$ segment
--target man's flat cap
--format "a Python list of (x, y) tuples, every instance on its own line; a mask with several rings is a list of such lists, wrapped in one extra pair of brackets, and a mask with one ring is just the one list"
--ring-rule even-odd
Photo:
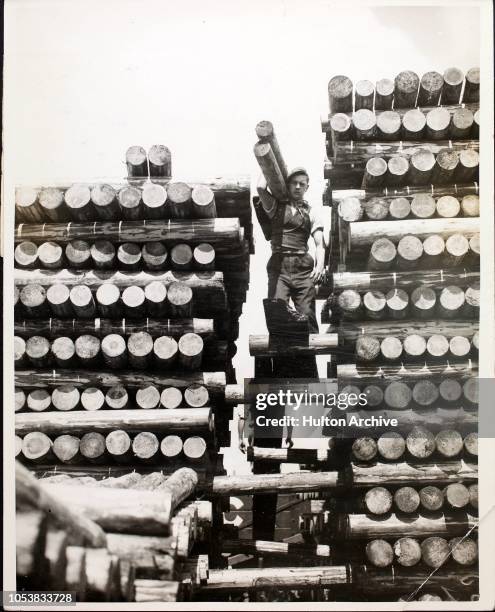
[(291, 179), (292, 177), (296, 175), (301, 174), (305, 175), (308, 179), (309, 181), (309, 175), (305, 168), (303, 167), (294, 167), (290, 172), (287, 177), (287, 184)]

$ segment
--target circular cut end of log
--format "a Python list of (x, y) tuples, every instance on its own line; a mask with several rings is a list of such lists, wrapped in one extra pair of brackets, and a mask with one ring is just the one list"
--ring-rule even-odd
[(399, 197), (391, 200), (389, 208), (389, 213), (392, 218), (397, 219), (402, 219), (407, 218), (410, 213), (410, 204), (407, 198), (403, 197)]
[(439, 392), (442, 399), (446, 401), (457, 401), (461, 397), (462, 393), (462, 387), (460, 383), (456, 380), (451, 378), (443, 379), (439, 386)]
[(24, 339), (19, 336), (14, 336), (14, 359), (16, 364), (23, 359), (26, 353), (26, 343)]
[(470, 503), (472, 507), (477, 509), (478, 507), (478, 485), (476, 484), (472, 484), (474, 485), (470, 485), (469, 490), (470, 499)]
[(459, 86), (463, 84), (464, 78), (464, 73), (458, 68), (454, 67), (450, 67), (445, 70), (443, 76), (444, 80), (447, 85), (454, 86)]
[(478, 152), (472, 149), (463, 149), (459, 154), (459, 162), (464, 168), (471, 169), (478, 167), (479, 163), (479, 156)]
[(215, 259), (215, 252), (214, 248), (211, 244), (205, 243), (201, 243), (195, 247), (193, 254), (194, 262), (201, 267), (213, 266)]
[[(45, 338), (41, 336), (31, 336), (27, 341), (25, 345), (25, 352), (29, 358), (34, 360), (46, 358), (50, 352), (50, 342)], [(20, 347), (19, 346), (15, 348), (16, 356), (18, 351)]]
[(167, 196), (167, 192), (163, 186), (155, 183), (150, 183), (143, 186), (142, 196), (142, 200), (146, 207), (150, 209), (156, 209), (161, 207), (165, 204)]
[(98, 207), (103, 207), (107, 206), (113, 202), (116, 196), (115, 189), (111, 185), (105, 184), (97, 184), (92, 188), (91, 193), (91, 199), (94, 205)]
[(384, 400), (387, 405), (392, 408), (401, 409), (406, 408), (410, 403), (412, 396), (412, 392), (408, 385), (399, 381), (388, 384), (384, 393)]
[(385, 295), (379, 291), (374, 290), (366, 292), (363, 296), (363, 303), (365, 308), (368, 312), (373, 314), (377, 316), (383, 312), (386, 306), (386, 302)]
[(372, 177), (379, 177), (383, 176), (386, 172), (388, 167), (386, 162), (383, 158), (379, 157), (373, 157), (368, 160), (366, 164), (366, 173)]
[(191, 287), (183, 283), (179, 282), (172, 282), (168, 288), (168, 301), (174, 306), (183, 306), (188, 304), (192, 301), (193, 293)]
[(92, 460), (100, 458), (104, 454), (105, 450), (105, 438), (102, 434), (95, 432), (90, 432), (82, 436), (80, 443), (80, 453), (86, 458)]
[(359, 199), (355, 197), (347, 197), (340, 202), (338, 206), (338, 211), (339, 217), (345, 221), (350, 222), (358, 221), (362, 217), (363, 213), (361, 203)]
[(15, 190), (15, 202), (16, 206), (20, 208), (29, 207), (36, 203), (38, 196), (38, 190), (34, 188), (28, 187), (17, 187)]
[(186, 388), (184, 394), (184, 398), (188, 406), (195, 408), (199, 408), (203, 407), (207, 405), (209, 401), (209, 394), (208, 389), (204, 386), (200, 384), (195, 383)]
[(376, 456), (377, 452), (377, 443), (373, 438), (367, 437), (355, 439), (352, 445), (352, 452), (355, 458), (360, 461), (370, 461)]
[[(133, 210), (138, 209), (141, 201), (141, 191), (137, 187), (131, 186), (125, 186), (119, 191), (118, 196), (118, 200), (121, 207), (126, 210)], [(145, 161), (146, 155), (144, 149), (142, 149), (142, 153), (144, 154), (144, 158), (137, 164), (132, 165), (139, 165)]]
[(342, 311), (351, 313), (356, 311), (361, 305), (361, 296), (357, 291), (349, 289), (341, 292), (338, 297), (338, 304)]
[(372, 82), (368, 80), (361, 80), (357, 81), (354, 87), (355, 91), (355, 95), (361, 96), (362, 97), (366, 97), (371, 96), (374, 92), (374, 87)]
[(121, 385), (115, 385), (109, 388), (105, 396), (105, 401), (108, 408), (113, 409), (123, 409), (127, 406), (128, 402), (128, 394), (126, 389)]
[(160, 144), (150, 146), (148, 153), (148, 158), (150, 162), (156, 166), (160, 166), (165, 165), (170, 162), (171, 158), (171, 153), (168, 147)]
[(413, 399), (418, 405), (423, 406), (429, 406), (435, 402), (436, 402), (439, 396), (439, 392), (436, 384), (429, 380), (421, 380), (414, 384), (412, 392)]
[(51, 399), (53, 406), (56, 410), (65, 411), (73, 410), (78, 406), (80, 399), (80, 393), (78, 389), (72, 385), (63, 385), (54, 389), (52, 393)]
[(465, 301), (465, 296), (464, 291), (460, 288), (456, 286), (448, 286), (441, 290), (439, 301), (442, 307), (447, 311), (455, 312), (462, 307)]
[(382, 220), (386, 218), (388, 214), (388, 208), (385, 201), (383, 199), (376, 197), (372, 198), (365, 204), (364, 209), (366, 213), (367, 218), (371, 220)]
[(352, 95), (353, 88), (353, 84), (351, 80), (346, 76), (342, 75), (336, 75), (329, 80), (328, 87), (328, 92), (330, 96), (337, 98), (345, 98), (350, 95)]
[(412, 134), (418, 134), (422, 132), (426, 124), (426, 116), (421, 110), (417, 109), (412, 109), (407, 111), (404, 115), (402, 119), (402, 124), (404, 129), (408, 132)]
[(122, 301), (126, 307), (131, 308), (138, 308), (145, 303), (145, 294), (142, 288), (137, 286), (130, 286), (125, 289), (122, 294)]
[(449, 172), (453, 171), (457, 166), (459, 162), (459, 154), (455, 149), (442, 148), (438, 153), (436, 157), (436, 163), (439, 168), (444, 171)]
[(411, 567), (416, 565), (421, 559), (421, 548), (419, 543), (415, 538), (405, 537), (396, 541), (393, 548), (397, 563), (404, 567)]
[(447, 354), (449, 350), (449, 343), (446, 337), (438, 334), (434, 334), (428, 339), (427, 344), (427, 350), (430, 355), (434, 357), (441, 357)]
[(30, 267), (34, 266), (38, 258), (38, 248), (36, 244), (32, 242), (28, 241), (24, 241), (16, 246), (14, 256), (16, 265), (23, 267)]
[(126, 162), (132, 165), (137, 166), (144, 164), (146, 161), (146, 152), (144, 148), (136, 145), (137, 146), (132, 146), (127, 149), (126, 154)]
[(48, 302), (52, 305), (59, 306), (68, 303), (70, 300), (70, 292), (69, 288), (65, 285), (59, 283), (52, 285), (48, 288), (46, 295)]
[(364, 335), (358, 337), (356, 341), (356, 345), (355, 350), (357, 359), (364, 361), (371, 361), (375, 359), (379, 356), (380, 352), (380, 343), (378, 339), (373, 336)]
[(406, 441), (406, 446), (409, 453), (414, 457), (422, 459), (429, 457), (434, 453), (436, 447), (434, 435), (423, 427), (419, 426), (415, 426), (408, 435)]
[(406, 94), (410, 94), (414, 93), (418, 90), (419, 84), (419, 78), (417, 74), (412, 71), (407, 70), (399, 73), (395, 78), (395, 86), (401, 93)]
[(386, 298), (387, 306), (393, 313), (400, 314), (405, 313), (408, 306), (409, 300), (409, 296), (404, 290), (395, 288), (386, 293)]
[(399, 114), (395, 111), (389, 111), (385, 111), (379, 114), (376, 119), (377, 126), (381, 133), (386, 136), (391, 136), (397, 134), (400, 129), (401, 125), (401, 118)]
[(136, 392), (136, 403), (139, 408), (146, 409), (154, 409), (159, 406), (160, 398), (160, 393), (157, 388), (153, 385), (142, 385)]
[(438, 537), (429, 537), (421, 543), (422, 559), (426, 565), (432, 568), (437, 568), (447, 561), (450, 553), (450, 548), (448, 543), (444, 538)]
[(352, 124), (351, 119), (347, 114), (343, 113), (335, 113), (330, 119), (330, 126), (332, 131), (338, 134), (341, 133), (346, 133), (350, 128)]
[(377, 81), (376, 86), (376, 93), (383, 97), (391, 96), (394, 91), (394, 82), (390, 79), (385, 78)]
[(26, 403), (26, 396), (23, 390), (19, 388), (15, 388), (14, 401), (15, 399), (15, 412), (17, 412), (23, 409)]
[(367, 406), (372, 407), (376, 407), (382, 404), (384, 395), (382, 388), (376, 385), (368, 385), (362, 390), (365, 395), (367, 400)]
[(22, 445), (22, 450), (23, 454), (26, 459), (35, 460), (42, 458), (48, 454), (52, 446), (52, 442), (48, 436), (41, 432), (30, 432), (23, 438)]
[(440, 509), (443, 505), (444, 501), (444, 492), (439, 488), (435, 486), (427, 486), (420, 489), (419, 494), (421, 506), (425, 509), (429, 511), (436, 511)]
[(464, 538), (458, 537), (450, 540), (449, 545), (451, 549), (451, 555), (454, 561), (461, 565), (466, 566), (473, 565), (478, 559), (478, 545), (476, 541), (471, 538)]
[(446, 251), (454, 257), (462, 257), (467, 254), (469, 248), (469, 244), (468, 240), (464, 235), (460, 234), (453, 234), (447, 239), (446, 244)]
[(421, 336), (417, 334), (409, 334), (404, 340), (403, 344), (404, 350), (406, 354), (412, 357), (419, 357), (425, 354), (426, 348), (426, 340)]
[[(153, 350), (156, 357), (161, 360), (168, 361), (173, 359), (177, 355), (178, 347), (177, 341), (173, 337), (167, 336), (162, 336), (157, 338), (154, 342)], [(180, 349), (180, 341), (179, 343), (179, 351)]]
[(475, 308), (480, 308), (480, 285), (478, 281), (466, 289), (465, 294), (465, 300), (468, 305)]
[(259, 139), (266, 138), (270, 138), (274, 136), (274, 131), (273, 124), (269, 121), (263, 120), (257, 123), (255, 130), (257, 136)]
[[(409, 164), (408, 159), (400, 155), (395, 155), (388, 160), (388, 169), (389, 173), (397, 178), (405, 177), (407, 173), (409, 168)], [(402, 198), (396, 198), (399, 199), (404, 199)]]
[(125, 355), (126, 351), (126, 343), (124, 338), (118, 334), (109, 334), (102, 339), (101, 344), (101, 349), (104, 357), (112, 358), (119, 357)]
[(390, 336), (383, 339), (381, 343), (380, 349), (383, 356), (387, 359), (392, 360), (396, 360), (401, 356), (403, 348), (402, 343), (399, 338)]
[(69, 208), (78, 210), (87, 206), (91, 200), (91, 195), (89, 187), (87, 185), (79, 184), (75, 184), (65, 191), (64, 198), (66, 203)]
[(376, 567), (387, 567), (391, 565), (393, 561), (393, 550), (391, 545), (386, 540), (373, 540), (366, 545), (366, 557), (371, 564)]
[(66, 362), (70, 360), (74, 357), (75, 353), (75, 345), (73, 341), (70, 337), (66, 337), (62, 336), (57, 338), (53, 341), (51, 346), (51, 350), (53, 354), (59, 362)]
[(61, 435), (54, 440), (53, 447), (53, 452), (58, 459), (63, 462), (69, 462), (75, 458), (79, 454), (80, 439), (71, 435)]
[(17, 458), (22, 452), (22, 438), (16, 435), (15, 438), (15, 458)]
[(86, 285), (75, 285), (70, 291), (70, 301), (74, 307), (83, 308), (87, 307), (93, 303), (93, 297), (90, 288)]
[(114, 456), (120, 456), (124, 455), (128, 452), (131, 447), (131, 439), (129, 435), (125, 431), (121, 430), (114, 430), (105, 437), (104, 441), (104, 445), (110, 454)]
[(171, 203), (179, 205), (182, 204), (187, 204), (191, 199), (192, 194), (192, 190), (190, 186), (183, 182), (174, 182), (167, 185), (167, 198)]
[(201, 354), (204, 345), (203, 340), (199, 335), (191, 332), (186, 334), (182, 335), (179, 341), (178, 346), (179, 351), (183, 356), (193, 357)]
[(356, 130), (363, 132), (368, 132), (373, 129), (377, 122), (377, 120), (374, 112), (368, 109), (360, 109), (353, 113), (353, 123)]
[(478, 432), (472, 432), (465, 437), (463, 442), (465, 451), (469, 454), (473, 456), (478, 456)]
[(175, 458), (179, 456), (182, 452), (183, 444), (182, 440), (179, 436), (175, 435), (168, 435), (162, 439), (160, 446), (161, 453), (166, 457), (171, 458)]
[(83, 360), (89, 360), (96, 359), (100, 351), (101, 345), (100, 339), (95, 336), (89, 335), (82, 335), (76, 339), (75, 344), (76, 353), (79, 358)]
[(466, 356), (470, 353), (471, 349), (471, 343), (467, 337), (461, 336), (455, 336), (449, 340), (449, 345), (451, 354), (457, 357), (462, 357)]
[(45, 289), (41, 285), (35, 284), (30, 284), (23, 287), (20, 293), (20, 300), (23, 305), (31, 308), (35, 308), (41, 306), (45, 302), (46, 298), (46, 293)]
[(429, 92), (436, 92), (440, 91), (443, 85), (444, 80), (442, 75), (436, 71), (427, 71), (421, 78), (420, 84), (422, 88)]
[(173, 387), (167, 387), (161, 391), (160, 401), (163, 408), (172, 409), (178, 408), (182, 403), (183, 398), (181, 390), (177, 388)]
[(144, 290), (146, 300), (154, 304), (160, 304), (164, 303), (167, 295), (167, 291), (166, 286), (163, 282), (159, 281), (153, 281), (147, 285)]
[(132, 447), (134, 455), (143, 460), (152, 458), (159, 451), (159, 442), (157, 436), (151, 432), (140, 432), (135, 437), (132, 444)]
[(461, 207), (464, 215), (471, 217), (478, 217), (480, 213), (479, 204), (479, 196), (474, 194), (470, 194), (463, 197), (461, 203)]
[(462, 451), (463, 445), (463, 440), (461, 434), (454, 430), (442, 430), (437, 434), (435, 439), (437, 452), (443, 456), (448, 458), (457, 456)]
[(141, 248), (137, 243), (124, 243), (119, 246), (117, 252), (117, 256), (118, 260), (122, 265), (127, 266), (137, 266), (141, 259)]
[(164, 266), (167, 260), (168, 253), (165, 245), (161, 242), (151, 242), (143, 245), (142, 250), (142, 256), (143, 260), (147, 266), (154, 267), (159, 267)]
[(427, 149), (420, 149), (414, 153), (411, 157), (410, 164), (417, 170), (425, 173), (430, 172), (433, 168), (435, 164), (435, 156)]
[(406, 446), (404, 438), (399, 433), (391, 431), (385, 433), (380, 436), (377, 442), (378, 453), (385, 459), (394, 460), (399, 459), (405, 451)]
[(476, 331), (473, 336), (471, 341), (473, 349), (477, 351), (479, 350), (479, 333), (480, 332)]
[(147, 332), (137, 332), (130, 335), (128, 339), (127, 345), (129, 354), (133, 356), (140, 357), (145, 357), (151, 354), (153, 350), (153, 339), (151, 335)]
[(410, 487), (401, 487), (395, 492), (394, 497), (394, 501), (395, 505), (399, 511), (406, 513), (411, 513), (416, 512), (420, 504), (420, 499), (419, 494), (414, 488)]
[(457, 509), (465, 508), (470, 502), (469, 490), (466, 486), (461, 483), (452, 483), (446, 487), (444, 492), (445, 498), (448, 503), (452, 508)]
[(44, 389), (36, 389), (29, 392), (27, 398), (27, 406), (29, 410), (37, 412), (43, 411), (48, 409), (51, 405), (51, 395), (48, 390)]
[(376, 515), (380, 515), (388, 513), (392, 506), (392, 495), (385, 487), (374, 487), (366, 492), (364, 499), (364, 503), (368, 512)]
[(373, 259), (377, 262), (383, 264), (387, 264), (391, 263), (395, 259), (397, 251), (395, 246), (389, 239), (385, 238), (379, 238), (372, 244), (370, 253)]
[(173, 247), (171, 251), (171, 262), (172, 268), (183, 268), (190, 267), (192, 262), (193, 256), (192, 250), (190, 246), (186, 244), (178, 244)]
[[(422, 256), (423, 252), (423, 246), (421, 240), (415, 236), (411, 235), (407, 235), (400, 239), (397, 248), (397, 252), (400, 257), (408, 262), (415, 262)], [(434, 207), (434, 200), (433, 202), (433, 209)], [(412, 204), (411, 206), (411, 212), (412, 210)]]
[(461, 131), (468, 132), (471, 128), (474, 121), (474, 114), (470, 109), (466, 108), (459, 108), (454, 111), (452, 118), (452, 124), (455, 129)]
[(442, 107), (438, 107), (429, 111), (426, 116), (426, 122), (429, 129), (433, 132), (444, 132), (449, 127), (451, 119), (450, 112), (446, 108)]
[(433, 216), (436, 211), (436, 207), (434, 198), (429, 194), (421, 193), (414, 196), (411, 203), (411, 212), (415, 217), (420, 218), (429, 218)]
[(212, 206), (215, 200), (214, 196), (214, 192), (208, 186), (204, 185), (196, 185), (192, 191), (192, 199), (196, 207), (205, 208)]
[(466, 81), (467, 81), (471, 84), (475, 85), (479, 85), (480, 81), (480, 71), (479, 67), (474, 67), (470, 69), (469, 69), (466, 74)]
[(197, 460), (201, 459), (205, 456), (206, 452), (206, 444), (205, 440), (201, 437), (197, 436), (193, 436), (186, 439), (183, 444), (183, 451), (185, 456), (191, 460)]
[(91, 256), (94, 262), (97, 267), (110, 267), (113, 263), (115, 259), (116, 253), (115, 247), (110, 241), (106, 240), (97, 240), (91, 247)]
[(105, 401), (105, 397), (103, 393), (100, 389), (93, 387), (86, 387), (81, 394), (81, 404), (84, 409), (90, 411), (100, 410), (104, 405)]
[(99, 286), (96, 293), (96, 298), (97, 302), (103, 306), (107, 306), (108, 307), (118, 303), (120, 298), (120, 293), (119, 288), (115, 285), (111, 283), (105, 283)]
[(423, 243), (423, 248), (424, 254), (430, 257), (437, 257), (444, 253), (445, 247), (445, 241), (441, 235), (431, 235), (426, 238)]
[(89, 243), (83, 240), (73, 240), (67, 244), (65, 251), (65, 255), (70, 264), (76, 267), (82, 266), (86, 265), (89, 261), (91, 257), (91, 252)]

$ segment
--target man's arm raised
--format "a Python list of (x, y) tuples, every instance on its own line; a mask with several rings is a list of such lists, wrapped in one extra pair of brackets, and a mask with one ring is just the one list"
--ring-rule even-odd
[(270, 219), (274, 217), (276, 212), (277, 206), (277, 201), (274, 197), (268, 190), (267, 182), (262, 172), (258, 180), (257, 189), (261, 204), (263, 208), (267, 215)]

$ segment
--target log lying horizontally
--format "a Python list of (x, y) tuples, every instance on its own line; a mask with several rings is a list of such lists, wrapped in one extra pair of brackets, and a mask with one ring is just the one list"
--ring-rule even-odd
[(142, 430), (158, 432), (170, 432), (194, 430), (202, 430), (211, 431), (213, 426), (211, 408), (189, 408), (170, 410), (163, 409), (145, 410), (100, 410), (92, 412), (85, 411), (69, 412), (21, 413), (16, 414), (15, 428), (18, 435), (22, 435), (36, 431), (52, 435), (69, 434), (83, 434), (89, 431), (101, 433), (109, 433), (114, 430), (120, 429), (129, 432), (138, 432)]
[(337, 334), (310, 334), (307, 339), (300, 341), (293, 340), (289, 338), (282, 339), (274, 336), (266, 335), (250, 335), (249, 340), (249, 348), (251, 356), (260, 357), (267, 357), (285, 355), (306, 355), (329, 354), (338, 346), (338, 338)]
[(295, 543), (255, 540), (221, 540), (221, 550), (227, 552), (234, 554), (255, 554), (282, 556), (289, 556), (294, 555), (304, 557), (309, 557), (313, 556), (320, 557), (330, 557), (330, 546), (321, 544), (310, 545)]
[(455, 376), (458, 380), (476, 377), (478, 370), (478, 366), (477, 362), (470, 360), (450, 363), (448, 362), (443, 363), (407, 364), (392, 365), (360, 366), (356, 364), (337, 364), (337, 375), (340, 382), (350, 379), (359, 379), (359, 381), (353, 380), (354, 384), (359, 383), (372, 383), (379, 379), (383, 379), (387, 381), (410, 382), (420, 379), (433, 379), (437, 378), (438, 382), (449, 376)]
[(273, 448), (255, 447), (248, 447), (247, 452), (247, 457), (248, 461), (256, 461), (260, 460), (277, 462), (282, 463), (298, 463), (305, 464), (328, 463), (336, 459), (335, 451), (322, 449)]

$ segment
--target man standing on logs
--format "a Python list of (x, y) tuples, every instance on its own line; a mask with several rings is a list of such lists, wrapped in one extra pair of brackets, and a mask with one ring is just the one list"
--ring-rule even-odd
[[(285, 202), (277, 200), (268, 190), (265, 176), (261, 174), (258, 184), (258, 192), (262, 208), (271, 221), (272, 226), (271, 237), (272, 255), (267, 265), (268, 279), (268, 299), (282, 299), (288, 303), (291, 298), (297, 311), (308, 317), (310, 333), (319, 333), (315, 310), (315, 285), (320, 283), (324, 277), (324, 264), (325, 252), (323, 236), (323, 224), (315, 211), (304, 198), (309, 186), (309, 175), (303, 167), (296, 167), (287, 175), (287, 185), (289, 200)], [(308, 252), (308, 240), (312, 236), (316, 245), (315, 260)]]

